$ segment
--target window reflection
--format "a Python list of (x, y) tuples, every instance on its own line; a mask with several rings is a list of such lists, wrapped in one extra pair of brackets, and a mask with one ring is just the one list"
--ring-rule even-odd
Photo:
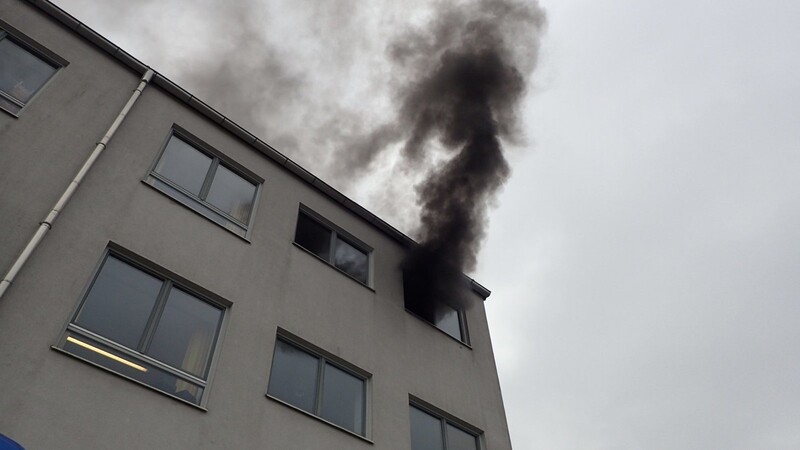
[(447, 450), (476, 450), (477, 446), (476, 437), (469, 433), (448, 423), (446, 424), (447, 435)]
[(46, 62), (11, 40), (6, 33), (0, 30), (0, 94), (0, 106), (16, 114), (50, 78), (58, 69)]
[(363, 283), (367, 283), (368, 279), (368, 259), (367, 254), (357, 249), (342, 239), (337, 239), (335, 251), (335, 257), (334, 262), (335, 266), (341, 269)]
[(176, 134), (172, 134), (169, 139), (152, 172), (146, 181), (157, 189), (193, 210), (225, 228), (243, 237), (247, 237), (248, 228), (252, 219), (258, 185), (235, 171), (219, 158), (197, 147)]
[(437, 418), (412, 406), (410, 412), (411, 450), (444, 450), (444, 446), (441, 425), (441, 421)]
[(440, 304), (437, 309), (434, 324), (435, 326), (456, 339), (463, 341), (461, 326), (461, 319), (459, 311), (445, 304)]
[(163, 283), (163, 281), (110, 255), (97, 276), (74, 322), (80, 326), (110, 339), (129, 348), (138, 348)]
[(269, 394), (305, 411), (314, 413), (317, 381), (318, 358), (279, 340), (276, 345), (268, 390)]
[(456, 426), (446, 419), (424, 411), (414, 406), (410, 406), (410, 420), (411, 450), (478, 450), (478, 437)]
[(68, 326), (63, 349), (106, 368), (193, 403), (199, 404), (223, 315), (223, 309), (199, 298), (178, 287), (170, 280), (152, 275), (113, 255), (107, 255), (74, 319)]
[(330, 364), (326, 364), (324, 368), (323, 389), (323, 396), (320, 414), (323, 418), (352, 431), (363, 434), (364, 398), (364, 381)]
[(231, 171), (231, 170), (221, 164), (217, 169), (207, 197), (207, 201), (233, 217), (243, 223), (247, 223), (252, 209), (256, 189), (255, 185), (245, 180)]
[(173, 395), (194, 404), (199, 404), (204, 389), (201, 385), (194, 384), (164, 370), (125, 354), (84, 336), (70, 334), (63, 348), (65, 351), (106, 368), (114, 372), (143, 383), (168, 394)]
[(201, 378), (205, 376), (210, 354), (221, 318), (222, 312), (219, 308), (214, 307), (179, 289), (171, 289), (150, 345), (149, 355), (165, 363)]
[(174, 136), (169, 141), (160, 160), (156, 166), (155, 171), (194, 195), (199, 196), (212, 162), (212, 158), (199, 151), (184, 141)]
[[(321, 223), (301, 211), (298, 215), (298, 219), (295, 238), (295, 242), (307, 250), (364, 284), (369, 285), (370, 253), (349, 242), (353, 239), (342, 237), (338, 231), (334, 230), (329, 226)], [(331, 247), (334, 253), (331, 254)]]
[(336, 425), (361, 435), (365, 435), (366, 387), (366, 380), (332, 363), (320, 355), (316, 356), (278, 338), (275, 349), (267, 394)]

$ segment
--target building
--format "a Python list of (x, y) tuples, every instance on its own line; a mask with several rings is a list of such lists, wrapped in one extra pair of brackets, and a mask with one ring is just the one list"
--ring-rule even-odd
[[(0, 432), (29, 449), (141, 448), (408, 449), (507, 449), (511, 447), (483, 303), (490, 292), (472, 280), (464, 283), (475, 299), (471, 308), (442, 315), (433, 325), (405, 308), (400, 261), (414, 242), (210, 107), (45, 0), (5, 0), (0, 3), (0, 168), (0, 273), (12, 272), (32, 235), (45, 236), (18, 272), (4, 280), (0, 311)], [(65, 208), (52, 208), (68, 187), (77, 188)], [(91, 155), (99, 155), (81, 180), (74, 177)]]

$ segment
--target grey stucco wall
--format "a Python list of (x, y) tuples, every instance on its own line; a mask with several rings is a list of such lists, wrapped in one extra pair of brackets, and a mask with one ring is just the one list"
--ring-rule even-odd
[[(483, 304), (479, 299), (467, 313), (472, 349), (404, 311), (401, 274), (397, 266), (405, 252), (402, 246), (157, 87), (149, 86), (36, 253), (0, 302), (0, 431), (31, 449), (148, 448), (409, 449), (408, 403), (410, 393), (483, 430), (487, 449), (508, 449), (510, 444)], [(108, 242), (115, 243), (178, 274), (231, 302), (205, 412), (49, 349), (60, 337)], [(140, 77), (23, 1), (0, 2), (0, 18), (70, 62), (18, 118), (0, 112), (0, 230), (0, 271), (5, 272), (127, 99)], [(179, 125), (265, 180), (249, 242), (241, 239), (142, 182), (173, 124)], [(371, 374), (371, 444), (265, 397), (277, 327), (281, 327)], [(362, 286), (292, 244), (299, 203), (304, 204), (374, 248), (374, 291)]]

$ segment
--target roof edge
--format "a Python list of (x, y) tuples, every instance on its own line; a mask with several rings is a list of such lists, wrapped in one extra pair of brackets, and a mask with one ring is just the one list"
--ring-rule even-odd
[[(189, 107), (230, 133), (252, 148), (299, 178), (321, 193), (352, 213), (366, 221), (402, 245), (409, 248), (419, 244), (414, 240), (319, 178), (220, 112), (182, 88), (176, 83), (116, 45), (70, 14), (49, 0), (24, 0), (88, 41), (136, 73), (142, 75), (149, 69), (155, 73), (153, 82), (165, 91), (181, 101)], [(469, 277), (471, 289), (485, 301), (492, 292), (473, 279)]]
[(480, 296), (481, 296), (484, 301), (491, 295), (491, 291), (479, 283), (475, 279), (470, 278), (470, 285), (472, 290)]

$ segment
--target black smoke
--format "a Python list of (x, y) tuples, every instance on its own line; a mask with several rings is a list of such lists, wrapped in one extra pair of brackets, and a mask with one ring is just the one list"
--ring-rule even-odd
[[(411, 79), (400, 87), (397, 94), (401, 102), (397, 134), (404, 136), (402, 155), (406, 166), (416, 170), (432, 159), (430, 153), (445, 152), (446, 162), (432, 166), (416, 190), (421, 216), (417, 235), (419, 242), (402, 263), (407, 308), (434, 322), (443, 311), (443, 304), (459, 309), (468, 307), (467, 280), (462, 273), (475, 270), (477, 254), (485, 234), (489, 209), (511, 171), (503, 151), (503, 141), (517, 142), (519, 138), (518, 106), (524, 95), (538, 55), (539, 35), (545, 22), (544, 15), (535, 2), (486, 1), (469, 8), (452, 5), (439, 11), (432, 27), (425, 31), (408, 33), (390, 48), (395, 63), (412, 65)], [(387, 136), (387, 129), (380, 129), (381, 136)]]
[[(503, 154), (503, 143), (520, 142), (518, 107), (538, 58), (539, 38), (546, 19), (536, 0), (434, 0), (435, 8), (424, 26), (403, 31), (408, 13), (389, 2), (367, 8), (355, 0), (324, 2), (306, 0), (293, 2), (291, 8), (308, 24), (280, 41), (265, 31), (281, 22), (283, 10), (272, 3), (244, 0), (237, 2), (198, 2), (195, 6), (203, 9), (204, 22), (188, 24), (215, 32), (197, 35), (204, 44), (202, 58), (178, 59), (159, 50), (165, 45), (150, 45), (155, 55), (177, 73), (176, 81), (289, 156), (300, 160), (347, 192), (347, 188), (394, 155), (387, 150), (400, 149), (399, 169), (406, 174), (425, 175), (416, 190), (420, 212), (419, 227), (414, 234), (421, 243), (404, 262), (409, 297), (432, 309), (442, 301), (462, 307), (458, 294), (466, 283), (463, 273), (473, 270), (493, 199), (511, 172)], [(341, 94), (354, 88), (348, 82), (354, 62), (375, 54), (374, 45), (388, 35), (398, 37), (387, 47), (391, 68), (382, 73), (382, 62), (377, 60), (375, 73), (362, 72), (372, 90), (365, 96), (381, 98), (386, 87), (392, 90), (397, 116), (374, 127), (372, 120), (382, 121), (385, 104), (366, 101), (351, 110)], [(402, 203), (384, 212), (396, 221), (409, 213)], [(292, 43), (312, 34), (324, 43), (309, 48)], [(152, 7), (169, 5), (170, 0), (147, 1)], [(121, 0), (109, 0), (114, 7), (128, 5)], [(322, 50), (336, 58), (323, 58)], [(403, 183), (392, 181), (393, 190)], [(367, 26), (376, 21), (384, 27)]]

